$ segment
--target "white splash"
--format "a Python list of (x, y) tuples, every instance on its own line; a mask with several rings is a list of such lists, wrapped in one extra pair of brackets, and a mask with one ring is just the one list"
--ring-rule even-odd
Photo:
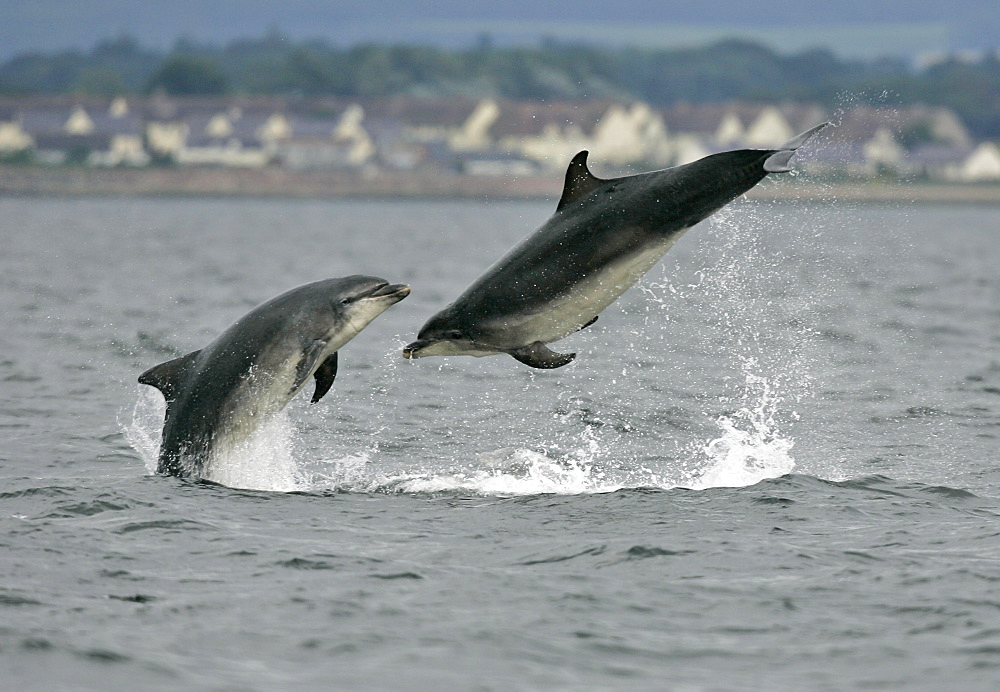
[[(299, 472), (293, 454), (294, 427), (285, 413), (281, 412), (246, 440), (227, 448), (215, 448), (202, 476), (207, 480), (234, 488), (268, 490), (283, 492), (306, 490), (308, 485)], [(156, 473), (166, 404), (161, 393), (149, 387), (140, 387), (130, 421), (119, 420), (125, 439), (140, 455), (148, 473)]]
[(125, 439), (141, 457), (147, 470), (151, 474), (156, 471), (166, 405), (162, 394), (151, 387), (139, 386), (137, 399), (133, 407), (131, 421), (124, 421), (119, 415), (119, 425)]
[(462, 491), (485, 495), (510, 496), (545, 494), (584, 494), (612, 492), (623, 487), (607, 476), (595, 462), (598, 451), (596, 441), (591, 439), (567, 458), (553, 458), (544, 453), (523, 448), (498, 450), (479, 454), (473, 469), (465, 472), (402, 479), (395, 485), (401, 492), (429, 492)]
[(303, 466), (300, 470), (300, 477), (302, 482), (308, 490), (316, 491), (321, 490), (350, 490), (364, 492), (370, 491), (374, 488), (370, 466), (372, 459), (371, 452), (365, 451), (360, 453), (346, 456), (338, 459), (321, 459)]
[(710, 441), (702, 449), (708, 460), (708, 465), (693, 473), (685, 485), (693, 489), (703, 489), (717, 487), (744, 487), (789, 473), (794, 469), (795, 463), (790, 451), (794, 443), (791, 439), (783, 437), (776, 420), (783, 398), (774, 391), (770, 380), (753, 372), (757, 364), (752, 357), (744, 361), (745, 384), (742, 407), (732, 416), (720, 416), (716, 421), (722, 432), (721, 436)]
[(373, 461), (377, 456), (376, 449), (338, 459), (309, 462), (308, 484), (311, 490), (338, 490), (354, 492), (427, 493), (458, 492), (481, 495), (508, 496), (547, 494), (580, 494), (612, 492), (624, 486), (611, 480), (599, 467), (600, 446), (588, 427), (582, 434), (579, 446), (567, 452), (539, 451), (522, 448), (507, 448), (479, 453), (472, 462), (448, 461), (436, 463), (441, 468), (415, 473), (404, 470), (394, 473), (382, 469)]
[(293, 452), (294, 427), (285, 412), (281, 410), (247, 439), (227, 447), (216, 445), (202, 475), (204, 479), (232, 488), (289, 492), (308, 490), (308, 485), (299, 473)]

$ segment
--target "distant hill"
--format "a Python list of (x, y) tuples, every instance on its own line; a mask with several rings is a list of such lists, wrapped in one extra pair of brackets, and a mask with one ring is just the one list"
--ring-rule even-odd
[(618, 47), (632, 45), (650, 48), (689, 46), (734, 36), (763, 43), (780, 52), (794, 52), (813, 47), (827, 47), (841, 57), (914, 56), (918, 54), (1000, 46), (1000, 28), (995, 0), (838, 0), (763, 0), (754, 3), (743, 0), (632, 0), (613, 4), (604, 0), (565, 0), (553, 3), (533, 0), (437, 0), (431, 4), (422, 0), (211, 0), (86, 0), (35, 0), (0, 3), (0, 60), (31, 50), (47, 51), (88, 47), (107, 37), (123, 32), (156, 49), (166, 49), (181, 36), (215, 45), (275, 28), (295, 39), (320, 37), (342, 47), (370, 41), (466, 47), (487, 34), (499, 45), (535, 44), (544, 37)]
[(825, 49), (783, 54), (755, 42), (730, 39), (702, 47), (666, 49), (602, 48), (552, 41), (537, 47), (503, 47), (484, 42), (462, 49), (393, 44), (371, 44), (347, 48), (320, 41), (299, 41), (273, 30), (264, 36), (216, 46), (181, 40), (169, 51), (150, 49), (127, 37), (99, 42), (91, 50), (24, 54), (0, 62), (0, 95), (65, 94), (113, 96), (162, 92), (177, 96), (243, 94), (354, 99), (402, 96), (436, 98), (502, 98), (533, 101), (639, 100), (653, 104), (742, 101), (818, 103), (829, 109), (864, 103), (876, 105), (923, 104), (952, 108), (978, 138), (1000, 139), (1000, 59), (994, 55), (975, 61), (952, 59), (913, 69), (903, 60), (844, 60)]

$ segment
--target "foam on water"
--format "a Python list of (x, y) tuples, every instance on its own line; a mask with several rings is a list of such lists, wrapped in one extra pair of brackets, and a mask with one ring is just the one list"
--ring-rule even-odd
[[(335, 459), (306, 459), (297, 449), (302, 441), (286, 411), (277, 415), (250, 439), (229, 449), (217, 450), (206, 467), (205, 479), (230, 487), (281, 492), (309, 492), (328, 491), (418, 493), (459, 492), (496, 496), (602, 493), (637, 487), (668, 489), (678, 487), (697, 489), (746, 486), (790, 472), (795, 465), (789, 453), (793, 443), (777, 434), (773, 416), (778, 400), (762, 377), (748, 376), (747, 391), (759, 396), (754, 403), (716, 421), (721, 431), (720, 437), (694, 445), (685, 466), (695, 470), (679, 476), (677, 469), (640, 467), (626, 471), (614, 468), (618, 452), (613, 443), (602, 445), (593, 426), (585, 426), (576, 438), (577, 445), (561, 451), (509, 448), (476, 452), (472, 460), (428, 460), (423, 471), (386, 472), (374, 447)], [(123, 427), (127, 439), (140, 454), (149, 473), (155, 472), (163, 409), (162, 398), (143, 391), (135, 405), (131, 422)]]
[[(699, 489), (718, 487), (743, 487), (790, 473), (796, 464), (789, 453), (795, 442), (780, 433), (775, 417), (782, 399), (774, 393), (768, 379), (747, 371), (746, 380), (747, 404), (730, 416), (721, 416), (715, 421), (723, 433), (702, 448), (709, 463), (691, 476), (688, 487)], [(746, 364), (751, 369), (754, 362), (751, 358)]]
[(522, 448), (509, 448), (479, 453), (468, 469), (452, 473), (397, 479), (393, 485), (401, 492), (430, 492), (453, 491), (471, 492), (476, 494), (505, 496), (547, 494), (581, 494), (611, 492), (623, 488), (623, 484), (603, 468), (600, 462), (601, 450), (591, 427), (586, 427), (581, 435), (581, 447), (561, 455)]
[[(268, 490), (283, 492), (309, 490), (309, 485), (298, 469), (294, 453), (294, 426), (284, 411), (276, 415), (247, 440), (227, 448), (216, 447), (205, 468), (204, 479), (233, 488)], [(119, 420), (126, 441), (140, 454), (148, 473), (156, 473), (163, 422), (166, 406), (161, 394), (150, 387), (140, 387), (137, 399), (133, 407), (130, 421)]]

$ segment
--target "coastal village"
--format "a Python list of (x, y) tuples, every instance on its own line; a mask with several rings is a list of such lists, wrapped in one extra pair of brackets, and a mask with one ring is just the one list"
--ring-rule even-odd
[(737, 148), (771, 148), (819, 122), (833, 121), (825, 146), (812, 149), (801, 165), (809, 172), (837, 182), (882, 179), (974, 184), (1000, 182), (1000, 149), (995, 142), (975, 142), (960, 119), (949, 109), (923, 106), (845, 107), (833, 112), (816, 105), (787, 103), (681, 104), (661, 107), (639, 102), (523, 102), (503, 100), (391, 98), (382, 100), (288, 99), (249, 97), (181, 98), (157, 94), (146, 98), (10, 97), (0, 100), (0, 163), (35, 167), (277, 169), (296, 171), (336, 171), (364, 177), (386, 172), (415, 171), (470, 177), (527, 177), (560, 173), (574, 153), (587, 148), (594, 167), (609, 175), (686, 163), (715, 152)]

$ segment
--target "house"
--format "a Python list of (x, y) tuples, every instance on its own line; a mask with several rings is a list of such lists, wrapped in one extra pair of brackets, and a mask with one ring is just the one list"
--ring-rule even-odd
[(18, 156), (27, 152), (34, 146), (34, 139), (23, 129), (21, 115), (16, 108), (9, 106), (0, 106), (0, 159), (7, 159)]
[(162, 120), (154, 120), (147, 123), (145, 129), (145, 140), (148, 151), (154, 156), (162, 161), (175, 161), (178, 154), (185, 146), (190, 128), (186, 122), (175, 120), (166, 121)]
[(6, 139), (23, 143), (29, 139), (35, 159), (40, 162), (57, 164), (71, 162), (100, 166), (146, 165), (150, 159), (144, 150), (141, 119), (130, 111), (125, 99), (114, 99), (109, 103), (103, 100), (71, 101), (64, 98), (46, 99), (31, 99), (21, 105), (17, 120), (18, 128), (7, 128)]
[(255, 130), (262, 125), (259, 118), (249, 122), (244, 120), (244, 109), (240, 106), (208, 103), (207, 107), (189, 106), (179, 112), (177, 118), (187, 126), (186, 137), (181, 147), (174, 152), (173, 157), (178, 165), (259, 168), (268, 164), (273, 158), (273, 151), (268, 150), (257, 137)]
[(870, 140), (861, 142), (861, 149), (864, 161), (864, 172), (870, 175), (877, 175), (886, 172), (901, 174), (906, 168), (906, 150), (897, 140), (893, 133), (885, 126), (878, 128)]
[(735, 148), (770, 148), (778, 146), (797, 134), (829, 119), (824, 110), (816, 105), (783, 103), (774, 104), (735, 103), (699, 104), (682, 103), (660, 109), (659, 113), (670, 132), (675, 146), (675, 164), (686, 163), (699, 158), (695, 153), (702, 151), (710, 153)]
[(612, 166), (627, 166), (631, 164), (664, 165), (669, 163), (672, 153), (667, 128), (661, 116), (646, 104), (637, 102), (628, 105), (612, 104), (599, 118), (593, 129), (593, 140), (591, 151), (594, 158)]
[(974, 147), (964, 147), (941, 144), (924, 145), (915, 149), (908, 158), (908, 172), (913, 175), (930, 179), (959, 183), (969, 183), (992, 182), (1000, 180), (1000, 147), (990, 141)]
[(348, 164), (355, 166), (359, 166), (371, 160), (375, 153), (374, 142), (364, 126), (365, 113), (363, 108), (357, 104), (352, 104), (344, 110), (333, 129), (332, 136), (334, 141), (339, 145), (347, 147), (348, 152)]
[(812, 104), (765, 103), (681, 104), (655, 108), (641, 102), (521, 102), (493, 99), (421, 99), (401, 97), (357, 102), (334, 98), (285, 100), (262, 97), (212, 98), (176, 98), (157, 93), (147, 99), (55, 97), (0, 98), (0, 160), (30, 156), (42, 163), (77, 163), (95, 166), (142, 166), (154, 159), (188, 165), (255, 168), (275, 164), (295, 169), (363, 169), (379, 165), (402, 171), (424, 166), (474, 175), (521, 175), (560, 172), (578, 151), (590, 150), (592, 163), (606, 175), (627, 174), (629, 166), (654, 167), (683, 164), (717, 152), (744, 147), (770, 149), (826, 119), (836, 123), (798, 163), (798, 167), (830, 177), (869, 177), (888, 174), (937, 180), (969, 182), (1000, 180), (1000, 151), (995, 143), (975, 145), (960, 119), (948, 109), (925, 106), (901, 107), (853, 106), (834, 113)]
[(287, 136), (283, 136), (276, 144), (277, 159), (287, 167), (300, 170), (357, 168), (370, 163), (376, 154), (375, 142), (364, 125), (365, 111), (359, 104), (351, 104), (337, 115), (327, 112), (323, 118), (309, 114), (293, 114), (288, 122)]
[(478, 102), (469, 114), (456, 129), (449, 134), (447, 139), (449, 148), (454, 152), (477, 151), (485, 151), (491, 148), (492, 142), (490, 131), (501, 113), (500, 105), (493, 99), (485, 99)]
[(421, 160), (449, 168), (467, 161), (479, 161), (471, 167), (484, 171), (513, 165), (520, 170), (528, 170), (523, 162), (532, 162), (553, 169), (562, 169), (579, 150), (587, 149), (604, 164), (616, 167), (642, 162), (665, 163), (669, 157), (666, 129), (658, 113), (645, 104), (516, 102), (512, 101), (452, 99), (437, 101), (398, 98), (375, 104), (367, 104), (365, 126), (373, 132), (384, 161), (404, 160), (409, 165)]
[(644, 103), (623, 104), (594, 102), (574, 103), (503, 102), (499, 107), (499, 111), (488, 133), (496, 151), (516, 155), (535, 162), (551, 170), (561, 170), (575, 154), (582, 150), (590, 150), (593, 160), (616, 169), (634, 164), (661, 165), (669, 162), (671, 150), (666, 126), (657, 112)]
[(153, 96), (145, 106), (145, 143), (151, 154), (162, 160), (169, 160), (180, 165), (258, 168), (269, 164), (275, 159), (280, 143), (291, 136), (291, 123), (284, 102), (272, 99), (175, 99), (159, 94)]
[(985, 142), (978, 145), (961, 164), (958, 173), (958, 179), (964, 182), (1000, 181), (1000, 146), (992, 142)]
[(145, 149), (141, 114), (133, 113), (125, 98), (115, 98), (104, 108), (95, 108), (92, 116), (88, 116), (91, 134), (108, 138), (108, 146), (92, 150), (87, 161), (89, 165), (110, 167), (119, 166), (146, 166), (151, 160)]
[(450, 146), (453, 142), (464, 150), (475, 145), (477, 139), (476, 130), (491, 119), (489, 102), (460, 98), (427, 99), (403, 97), (396, 97), (387, 99), (359, 103), (366, 114), (366, 119), (378, 128), (397, 126), (401, 128), (403, 136), (410, 141), (425, 144), (445, 142)]
[(578, 103), (504, 102), (501, 106), (501, 112), (489, 131), (496, 151), (516, 155), (535, 162), (551, 171), (562, 170), (577, 152), (590, 148), (593, 142), (593, 131), (600, 116), (606, 108), (606, 104)]
[(832, 119), (837, 126), (826, 136), (833, 141), (870, 141), (880, 129), (887, 129), (899, 141), (911, 147), (932, 143), (961, 147), (971, 147), (972, 139), (968, 131), (954, 112), (946, 108), (921, 106), (901, 107), (889, 107), (860, 105), (845, 110)]

